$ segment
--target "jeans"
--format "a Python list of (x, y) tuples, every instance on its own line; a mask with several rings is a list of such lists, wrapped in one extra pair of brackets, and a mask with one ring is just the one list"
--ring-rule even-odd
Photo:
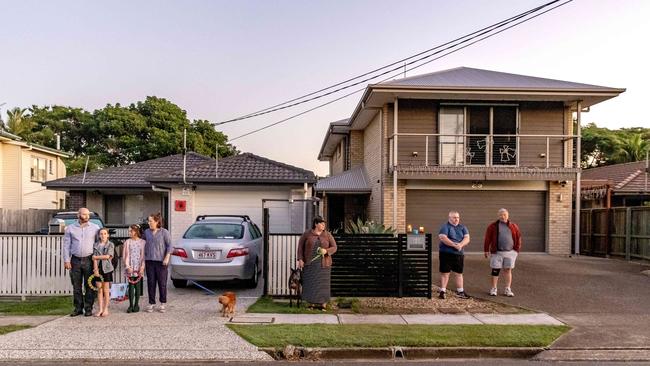
[(73, 294), (74, 312), (81, 313), (84, 309), (86, 313), (91, 313), (95, 297), (95, 291), (91, 290), (88, 284), (87, 280), (93, 273), (93, 266), (91, 256), (87, 257), (80, 257), (72, 256), (71, 261), (71, 267), (70, 275), (73, 288)]
[(145, 269), (147, 277), (148, 303), (152, 305), (156, 303), (156, 284), (159, 290), (160, 302), (163, 304), (167, 302), (167, 289), (168, 267), (163, 265), (162, 261), (153, 261), (147, 260)]

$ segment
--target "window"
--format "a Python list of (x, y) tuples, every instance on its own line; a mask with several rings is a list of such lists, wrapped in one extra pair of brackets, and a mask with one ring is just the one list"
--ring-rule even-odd
[(216, 223), (200, 223), (198, 224), (193, 224), (186, 232), (183, 237), (186, 239), (243, 239), (243, 233), (244, 227), (240, 224)]
[(30, 172), (31, 180), (37, 182), (42, 182), (46, 181), (46, 159), (35, 156), (32, 156), (32, 164)]
[(440, 165), (463, 165), (465, 153), (464, 144), (465, 116), (464, 107), (456, 108), (442, 107), (440, 111)]
[(121, 225), (125, 224), (124, 219), (124, 195), (105, 195), (104, 198), (105, 218), (107, 224), (116, 225)]
[(517, 165), (518, 141), (517, 137), (518, 117), (518, 107), (507, 105), (473, 105), (469, 106), (444, 106), (440, 108), (439, 127), (440, 135), (440, 165), (476, 165), (487, 166)]
[(48, 160), (49, 166), (49, 173), (50, 175), (54, 174), (53, 171), (53, 162), (52, 160)]

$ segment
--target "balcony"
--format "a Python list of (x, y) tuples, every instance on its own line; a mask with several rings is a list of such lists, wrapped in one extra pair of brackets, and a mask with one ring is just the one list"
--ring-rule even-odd
[(440, 134), (398, 133), (389, 137), (389, 171), (396, 171), (399, 178), (448, 179), (456, 178), (484, 180), (496, 179), (533, 180), (573, 180), (577, 171), (575, 161), (575, 141), (578, 136), (570, 135), (491, 134)]

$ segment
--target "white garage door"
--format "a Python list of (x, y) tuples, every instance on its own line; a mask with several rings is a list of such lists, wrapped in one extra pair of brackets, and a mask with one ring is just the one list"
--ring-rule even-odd
[[(262, 190), (246, 189), (248, 190), (236, 189), (219, 190), (213, 189), (202, 189), (199, 187), (195, 193), (195, 216), (208, 214), (225, 215), (248, 215), (262, 230), (262, 199), (280, 199), (285, 200), (290, 198), (291, 190), (287, 188), (286, 190)], [(291, 217), (288, 203), (283, 202), (267, 202), (266, 206), (271, 208), (270, 222), (271, 232), (291, 232)]]

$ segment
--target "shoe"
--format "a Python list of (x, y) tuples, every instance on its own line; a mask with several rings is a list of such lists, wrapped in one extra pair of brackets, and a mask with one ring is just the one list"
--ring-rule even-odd
[(73, 311), (70, 315), (70, 317), (75, 317), (83, 314), (83, 311), (75, 311), (77, 310)]
[(439, 293), (438, 298), (441, 299), (445, 299), (445, 296), (446, 292), (444, 291), (439, 291)]
[(148, 313), (152, 313), (154, 310), (154, 306), (153, 304), (149, 304), (149, 306), (148, 304), (145, 310)]
[(513, 297), (515, 296), (514, 294), (510, 288), (505, 288), (504, 293), (505, 296), (509, 297)]
[(489, 292), (489, 295), (492, 296), (497, 296), (498, 291), (497, 288), (491, 288)]
[(459, 292), (460, 291), (456, 291), (456, 296), (463, 299), (469, 299), (470, 297), (465, 291)]
[(161, 313), (165, 313), (166, 311), (166, 309), (165, 304), (162, 304), (158, 307), (158, 311)]
[(128, 307), (126, 312), (128, 313), (132, 313), (133, 312), (133, 308), (134, 307), (130, 306)]
[(135, 305), (132, 310), (133, 313), (136, 313), (140, 311), (140, 309), (138, 305)]
[(92, 312), (93, 311), (86, 311), (84, 314), (85, 317), (89, 317), (93, 315)]

